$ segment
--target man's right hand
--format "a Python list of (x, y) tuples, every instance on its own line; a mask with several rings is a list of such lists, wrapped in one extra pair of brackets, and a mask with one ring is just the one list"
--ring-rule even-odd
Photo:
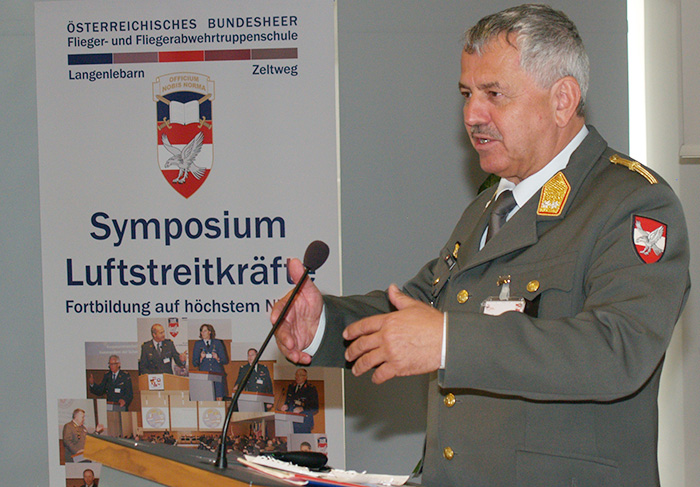
[[(316, 333), (323, 308), (323, 302), (321, 293), (311, 280), (307, 279), (300, 290), (289, 310), (286, 317), (279, 327), (275, 334), (278, 347), (287, 358), (294, 363), (307, 364), (311, 362), (311, 356), (303, 352), (312, 342)], [(289, 275), (296, 284), (304, 273), (303, 263), (298, 259), (291, 259), (288, 264)], [(271, 322), (275, 324), (292, 291), (275, 303), (270, 316)]]

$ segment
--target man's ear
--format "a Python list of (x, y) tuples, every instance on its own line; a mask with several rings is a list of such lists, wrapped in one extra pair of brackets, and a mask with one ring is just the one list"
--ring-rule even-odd
[(567, 76), (555, 82), (551, 89), (552, 101), (556, 123), (560, 127), (565, 127), (577, 113), (578, 108), (581, 97), (581, 91), (578, 82), (571, 76)]

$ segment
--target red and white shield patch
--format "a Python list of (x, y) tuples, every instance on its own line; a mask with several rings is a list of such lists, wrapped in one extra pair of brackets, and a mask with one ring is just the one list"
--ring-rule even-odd
[(637, 253), (644, 263), (653, 263), (659, 261), (663, 255), (665, 250), (667, 230), (667, 225), (652, 219), (639, 216), (634, 216), (633, 241)]

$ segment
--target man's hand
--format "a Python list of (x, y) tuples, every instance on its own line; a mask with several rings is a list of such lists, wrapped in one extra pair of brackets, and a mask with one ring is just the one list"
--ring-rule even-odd
[(397, 376), (417, 375), (434, 371), (440, 368), (444, 317), (443, 313), (402, 293), (393, 283), (388, 290), (389, 300), (396, 307), (397, 311), (365, 318), (354, 323), (344, 330), (343, 337), (353, 343), (346, 349), (345, 358), (349, 361), (355, 361), (352, 371), (354, 375), (358, 376), (376, 367), (372, 380), (378, 384)]
[(126, 404), (126, 403), (124, 399), (120, 399), (118, 400), (118, 404), (120, 407), (124, 407)]
[[(307, 364), (311, 362), (311, 356), (302, 351), (311, 344), (316, 333), (323, 308), (323, 300), (320, 292), (310, 279), (308, 278), (301, 288), (289, 310), (286, 317), (279, 327), (275, 334), (278, 347), (290, 361), (300, 364)], [(291, 259), (288, 264), (289, 275), (296, 284), (304, 273), (304, 267), (299, 259)], [(271, 323), (275, 324), (292, 291), (275, 303), (270, 317)]]

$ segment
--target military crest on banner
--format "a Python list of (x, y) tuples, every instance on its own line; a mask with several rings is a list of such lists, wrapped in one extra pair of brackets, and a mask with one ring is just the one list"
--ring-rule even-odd
[(214, 81), (202, 74), (187, 72), (167, 74), (156, 78), (153, 84), (153, 99), (156, 103), (158, 163), (160, 171), (173, 189), (186, 198), (192, 196), (203, 184), (210, 174), (213, 164), (213, 131), (212, 104), (214, 100)]
[(179, 333), (179, 320), (176, 318), (169, 318), (168, 321), (168, 332), (170, 336), (174, 339)]

